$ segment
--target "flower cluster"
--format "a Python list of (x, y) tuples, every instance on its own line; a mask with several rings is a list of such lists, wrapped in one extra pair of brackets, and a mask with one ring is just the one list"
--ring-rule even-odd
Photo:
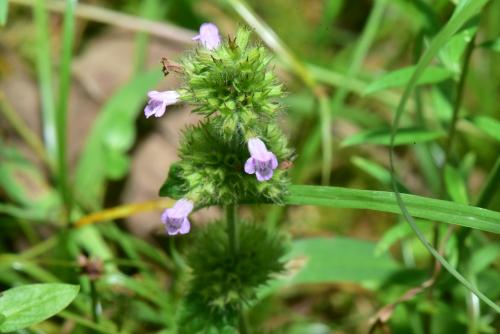
[(179, 67), (185, 84), (175, 91), (151, 91), (148, 95), (149, 101), (144, 111), (146, 117), (162, 117), (169, 106), (182, 101), (195, 107), (193, 112), (206, 117), (199, 125), (188, 127), (184, 132), (179, 151), (180, 161), (172, 166), (167, 180), (159, 194), (180, 198), (173, 208), (164, 211), (162, 220), (169, 235), (189, 233), (190, 228), (187, 217), (195, 205), (199, 207), (208, 205), (246, 202), (269, 201), (279, 203), (289, 185), (285, 170), (279, 170), (279, 162), (290, 159), (291, 153), (287, 146), (286, 138), (277, 125), (276, 117), (281, 108), (276, 99), (282, 95), (282, 86), (269, 68), (270, 57), (263, 46), (250, 44), (250, 30), (243, 28), (239, 29), (234, 39), (222, 40), (217, 27), (211, 23), (205, 23), (200, 28), (199, 34), (193, 38), (201, 46), (181, 60)]

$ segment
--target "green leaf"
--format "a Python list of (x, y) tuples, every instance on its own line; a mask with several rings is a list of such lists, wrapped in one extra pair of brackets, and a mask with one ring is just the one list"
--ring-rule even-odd
[(465, 27), (452, 37), (446, 44), (439, 52), (439, 58), (445, 67), (454, 73), (459, 74), (462, 66), (462, 59), (467, 46), (476, 33), (479, 22), (479, 18), (475, 17), (468, 22)]
[(183, 197), (186, 192), (183, 178), (180, 177), (181, 168), (178, 163), (173, 163), (170, 167), (167, 179), (160, 189), (159, 191), (159, 195), (165, 197), (169, 197), (174, 199), (178, 199)]
[[(366, 209), (399, 214), (401, 213), (395, 194), (391, 192), (364, 190), (334, 187), (299, 185), (292, 185), (289, 189), (289, 194), (284, 200), (285, 204), (292, 205), (314, 205), (341, 208)], [(500, 213), (480, 208), (447, 201), (428, 198), (420, 196), (405, 194), (400, 194), (406, 205), (410, 214), (423, 219), (468, 227), (500, 234)]]
[(500, 52), (500, 38), (497, 38), (497, 39), (484, 42), (479, 45), (479, 47), (487, 49), (492, 51), (499, 52)]
[(104, 184), (107, 179), (117, 179), (124, 176), (129, 168), (129, 159), (126, 153), (131, 147), (135, 138), (135, 119), (141, 111), (141, 107), (145, 100), (147, 91), (154, 87), (161, 78), (161, 72), (156, 70), (137, 75), (129, 82), (118, 90), (107, 102), (100, 113), (88, 138), (77, 166), (75, 181), (75, 190), (78, 194), (77, 198), (87, 207), (94, 208), (100, 203), (103, 194)]
[(293, 284), (339, 282), (354, 282), (358, 283), (377, 282), (381, 282), (389, 275), (399, 268), (398, 264), (388, 255), (379, 256), (375, 256), (375, 244), (371, 242), (341, 237), (334, 238), (314, 238), (295, 241), (289, 254), (290, 258), (303, 258), (305, 265), (289, 282)]
[(59, 87), (58, 98), (55, 112), (55, 121), (57, 145), (57, 177), (58, 187), (65, 204), (68, 210), (71, 203), (71, 196), (68, 182), (69, 172), (69, 168), (67, 158), (67, 136), (68, 126), (67, 121), (69, 97), (71, 86), (71, 67), (75, 22), (75, 18), (74, 14), (77, 0), (67, 0), (64, 12), (64, 17), (62, 43), (61, 57), (59, 71)]
[(497, 120), (493, 118), (486, 116), (472, 116), (474, 117), (469, 117), (468, 119), (471, 123), (484, 132), (488, 135), (494, 138), (499, 141), (500, 141), (500, 121)]
[[(370, 130), (357, 133), (346, 138), (342, 141), (341, 146), (345, 147), (363, 144), (376, 144), (388, 146), (390, 145), (391, 133), (391, 129), (376, 129), (374, 130)], [(398, 129), (395, 145), (400, 145), (413, 144), (431, 141), (443, 137), (444, 133), (440, 131), (428, 130), (421, 128), (414, 127), (410, 128), (402, 128)]]
[(4, 26), (6, 24), (8, 16), (8, 0), (1, 0), (0, 3), (0, 26)]
[[(391, 246), (398, 241), (409, 236), (413, 233), (410, 226), (403, 221), (396, 224), (383, 233), (382, 239), (381, 237), (376, 246), (375, 253), (377, 256), (384, 253), (388, 251)], [(422, 220), (418, 220), (417, 225), (423, 230), (427, 232), (432, 229), (432, 225), (427, 222)]]
[[(406, 105), (421, 77), (425, 72), (426, 69), (439, 51), (466, 22), (479, 13), (489, 0), (465, 0), (460, 2), (451, 18), (431, 42), (428, 48), (419, 60), (415, 70), (405, 88), (402, 96), (394, 115), (391, 140), (390, 158), (391, 170), (395, 172), (394, 159), (394, 147), (393, 143), (403, 114), (406, 109)], [(398, 190), (396, 182), (396, 176), (393, 172), (393, 187), (398, 205), (406, 220), (410, 225), (417, 236), (427, 250), (441, 263), (443, 267), (463, 285), (472, 292), (479, 298), (498, 313), (500, 313), (500, 307), (485, 295), (478, 290), (472, 283), (467, 280), (431, 246), (430, 242), (425, 237), (416, 225), (413, 217), (401, 194)]]
[(468, 204), (469, 200), (468, 199), (467, 191), (464, 179), (459, 170), (449, 165), (446, 165), (444, 173), (445, 179), (445, 183), (447, 191), (451, 199), (456, 202), (462, 204)]
[[(17, 214), (15, 209), (8, 212), (14, 216), (30, 217), (36, 219), (48, 219), (50, 215), (54, 218), (56, 210), (60, 205), (60, 201), (56, 192), (46, 182), (43, 176), (38, 169), (15, 148), (7, 147), (0, 141), (0, 187), (3, 191), (9, 197), (11, 201), (19, 205), (24, 209)], [(0, 206), (4, 208), (15, 208), (12, 205), (7, 204)]]
[(68, 306), (78, 294), (79, 286), (55, 283), (48, 283), (46, 284), (38, 284), (26, 285), (10, 289), (3, 292), (0, 296), (0, 313), (5, 317), (4, 321), (0, 324), (0, 332), (10, 332), (27, 327), (42, 321), (56, 314)]
[(375, 244), (371, 242), (341, 237), (333, 238), (312, 238), (294, 241), (291, 250), (286, 257), (290, 260), (287, 265), (289, 271), (284, 275), (270, 282), (258, 292), (261, 297), (281, 288), (301, 284), (335, 283), (342, 282), (350, 282), (362, 284), (368, 287), (374, 288), (380, 284), (390, 275), (399, 269), (398, 264), (387, 254), (380, 256), (375, 256)]
[[(378, 164), (368, 159), (365, 159), (361, 157), (356, 156), (351, 158), (351, 162), (356, 166), (374, 178), (384, 186), (390, 187), (391, 183), (391, 175), (389, 170)], [(402, 192), (407, 193), (411, 193), (403, 184), (398, 184)]]
[[(402, 87), (408, 84), (409, 80), (415, 72), (416, 66), (410, 66), (405, 68), (399, 69), (388, 73), (377, 79), (371, 83), (365, 88), (364, 93), (366, 95), (390, 88)], [(436, 66), (427, 68), (419, 79), (417, 85), (420, 85), (436, 83), (443, 81), (452, 77), (453, 72), (441, 67), (434, 67)]]
[(52, 85), (52, 60), (50, 50), (50, 37), (48, 17), (48, 13), (46, 9), (46, 0), (40, 0), (35, 2), (33, 10), (36, 32), (36, 47), (34, 48), (36, 52), (36, 64), (39, 88), (39, 93), (41, 101), (42, 118), (44, 143), (51, 163), (55, 163), (58, 149), (57, 146), (56, 119), (53, 90)]

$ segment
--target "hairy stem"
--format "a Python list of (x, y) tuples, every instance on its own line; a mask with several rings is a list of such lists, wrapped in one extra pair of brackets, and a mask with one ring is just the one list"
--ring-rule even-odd
[(90, 283), (91, 295), (91, 312), (94, 323), (99, 323), (99, 317), (97, 307), (98, 309), (98, 296), (96, 288), (95, 281), (91, 279)]
[[(237, 212), (237, 207), (234, 203), (229, 205), (227, 205), (225, 209), (226, 213), (227, 230), (229, 245), (229, 251), (232, 256), (236, 258), (239, 247), (238, 231)], [(239, 308), (239, 326), (238, 324), (240, 334), (246, 334), (250, 333), (248, 327), (246, 320), (244, 316), (243, 307), (242, 303), (240, 303)]]
[(232, 255), (235, 256), (239, 246), (237, 229), (236, 206), (235, 204), (231, 204), (226, 206), (226, 213), (227, 229), (229, 244), (229, 250)]

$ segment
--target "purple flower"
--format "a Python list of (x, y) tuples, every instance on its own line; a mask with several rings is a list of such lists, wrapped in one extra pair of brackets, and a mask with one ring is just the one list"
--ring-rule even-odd
[(153, 115), (156, 117), (161, 117), (165, 112), (166, 107), (174, 104), (178, 102), (180, 95), (175, 91), (165, 91), (161, 92), (155, 91), (149, 91), (148, 94), (149, 100), (147, 105), (144, 110), (146, 118), (148, 118)]
[(218, 29), (216, 25), (212, 23), (205, 23), (200, 26), (199, 34), (192, 39), (195, 40), (199, 40), (203, 46), (207, 48), (208, 50), (212, 50), (218, 47), (221, 41)]
[(270, 179), (273, 175), (273, 170), (277, 168), (278, 164), (277, 158), (272, 152), (268, 151), (264, 143), (258, 138), (251, 138), (248, 142), (248, 148), (250, 152), (251, 157), (247, 160), (245, 164), (244, 169), (247, 174), (256, 174), (257, 180), (262, 182)]
[(193, 203), (188, 200), (183, 198), (177, 201), (173, 207), (165, 210), (161, 216), (161, 221), (165, 224), (166, 232), (170, 235), (183, 234), (187, 234), (190, 230), (190, 223), (187, 217), (193, 209)]

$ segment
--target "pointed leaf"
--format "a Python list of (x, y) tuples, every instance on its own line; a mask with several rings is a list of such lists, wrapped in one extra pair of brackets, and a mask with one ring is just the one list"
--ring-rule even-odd
[[(399, 69), (388, 73), (382, 76), (371, 83), (365, 88), (364, 93), (365, 95), (372, 94), (379, 91), (391, 88), (402, 87), (406, 85), (414, 73), (416, 68), (415, 66), (410, 66), (405, 68)], [(427, 68), (419, 79), (416, 85), (421, 85), (441, 82), (452, 77), (453, 73), (448, 69), (432, 66)]]
[(0, 323), (0, 332), (4, 333), (13, 331), (27, 327), (42, 321), (56, 314), (68, 306), (78, 294), (79, 286), (66, 284), (50, 283), (45, 284), (38, 284), (26, 285), (10, 289), (1, 293), (0, 298), (0, 313), (5, 317), (3, 322)]

